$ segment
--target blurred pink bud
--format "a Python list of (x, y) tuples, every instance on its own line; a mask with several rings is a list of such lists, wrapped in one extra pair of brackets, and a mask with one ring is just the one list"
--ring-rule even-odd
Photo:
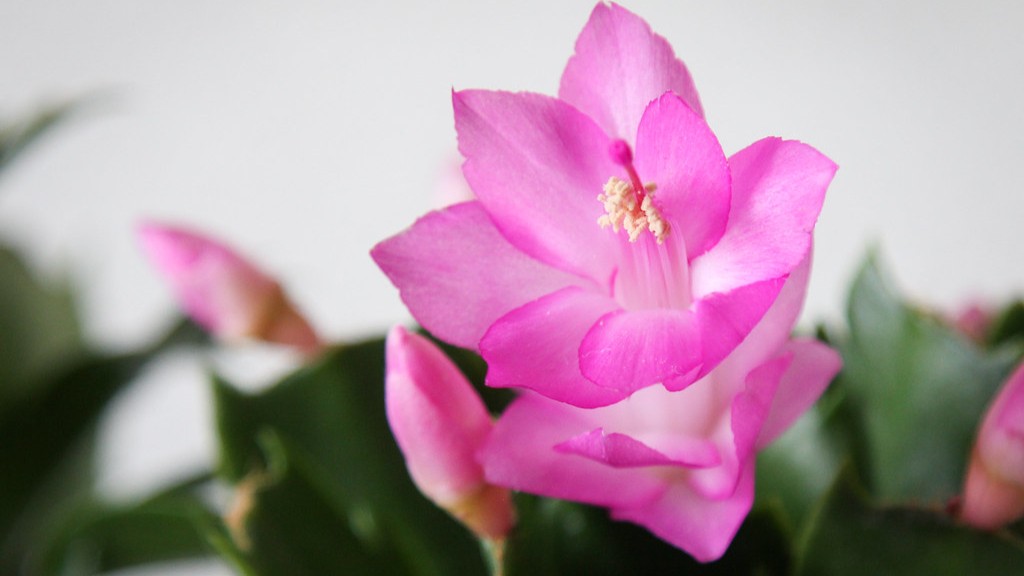
[(978, 302), (972, 302), (965, 306), (957, 312), (953, 319), (953, 323), (956, 329), (976, 342), (984, 342), (994, 319), (993, 311), (988, 307)]
[(495, 540), (503, 538), (515, 521), (508, 489), (488, 484), (476, 455), (493, 428), (493, 423), (484, 405), (463, 375), (439, 349), (423, 337), (396, 326), (388, 335), (386, 347), (386, 408), (388, 421), (397, 442), (404, 455), (412, 479), (422, 493), (462, 522), (480, 536)]
[(181, 306), (190, 317), (217, 337), (227, 341), (234, 341), (249, 338), (292, 346), (310, 355), (321, 347), (320, 340), (308, 322), (291, 303), (278, 283), (223, 244), (211, 238), (184, 229), (148, 222), (140, 226), (138, 232), (142, 247), (152, 263), (158, 268), (170, 284)]
[(1024, 516), (1024, 364), (1021, 364), (1004, 385), (989, 408), (982, 422), (976, 443), (972, 451), (960, 513), (962, 520), (979, 528), (996, 529)]

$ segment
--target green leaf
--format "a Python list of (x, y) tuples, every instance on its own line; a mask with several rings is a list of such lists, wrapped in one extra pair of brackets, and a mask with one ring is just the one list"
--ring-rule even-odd
[(387, 550), (403, 560), (406, 574), (485, 574), (485, 567), (477, 543), (467, 530), (427, 500), (414, 488), (386, 421), (384, 407), (384, 341), (379, 339), (353, 344), (326, 352), (321, 358), (260, 394), (243, 394), (218, 377), (213, 383), (220, 445), (220, 472), (227, 480), (238, 483), (268, 468), (267, 454), (259, 440), (269, 430), (289, 447), (289, 453), (301, 460), (308, 476), (313, 477), (333, 508), (352, 529), (361, 544), (371, 550)]
[(801, 525), (820, 497), (831, 484), (840, 465), (845, 450), (827, 430), (825, 418), (818, 409), (812, 409), (803, 416), (783, 435), (757, 456), (756, 502), (763, 504), (771, 503), (782, 508), (788, 525), (795, 529)]
[(11, 162), (15, 158), (54, 126), (67, 117), (76, 107), (76, 103), (64, 103), (43, 108), (33, 116), (24, 120), (0, 125), (0, 175)]
[(157, 562), (210, 556), (214, 551), (206, 539), (203, 527), (219, 521), (195, 493), (210, 478), (206, 475), (175, 486), (142, 502), (131, 504), (116, 504), (98, 501), (87, 501), (66, 518), (53, 532), (41, 555), (40, 568), (28, 571), (42, 575), (63, 576), (89, 575)]
[(318, 576), (328, 574), (401, 574), (399, 559), (385, 549), (366, 546), (357, 535), (349, 517), (330, 496), (330, 489), (297, 451), (271, 432), (266, 432), (261, 438), (267, 470), (253, 472), (239, 484), (234, 512), (229, 513), (229, 531), (237, 564), (247, 573), (258, 575)]
[[(205, 340), (205, 335), (193, 325), (184, 321), (159, 342), (140, 352), (119, 355), (82, 358), (68, 367), (58, 366), (56, 373), (47, 377), (34, 388), (39, 391), (17, 403), (14, 408), (6, 410), (0, 418), (0, 438), (4, 439), (4, 456), (9, 464), (0, 468), (0, 572), (30, 548), (38, 530), (59, 504), (47, 489), (55, 476), (69, 460), (79, 456), (76, 449), (89, 442), (94, 425), (100, 414), (115, 394), (133, 381), (147, 363), (168, 348), (183, 343)], [(57, 478), (66, 485), (73, 479)]]
[(66, 289), (47, 286), (36, 279), (23, 260), (11, 250), (0, 247), (0, 419), (6, 411), (16, 410), (19, 401), (37, 392), (43, 374), (80, 355), (82, 347), (78, 323), (70, 294)]
[[(853, 403), (846, 401), (847, 391), (838, 383), (833, 382), (814, 406), (796, 421), (792, 427), (757, 456), (756, 503), (766, 506), (779, 506), (789, 527), (799, 530), (826, 491), (832, 484), (844, 461), (853, 461), (861, 471), (870, 469), (865, 434), (859, 413), (853, 410)], [(823, 331), (819, 328), (819, 338), (827, 342)]]
[(606, 510), (569, 502), (520, 494), (515, 497), (519, 523), (508, 541), (505, 553), (506, 576), (554, 576), (566, 574), (606, 575), (637, 574), (722, 575), (779, 575), (787, 573), (790, 565), (790, 546), (774, 512), (762, 508), (750, 514), (723, 558), (713, 563), (700, 564), (684, 552), (662, 541), (640, 526), (611, 520)]
[(958, 493), (975, 431), (986, 406), (1017, 360), (1018, 350), (1005, 348), (989, 352), (977, 348), (954, 330), (902, 302), (887, 283), (874, 258), (869, 258), (856, 278), (848, 302), (850, 335), (839, 344), (845, 367), (836, 386), (843, 388), (851, 408), (862, 420), (867, 442), (867, 462), (862, 472), (872, 493), (885, 500), (943, 502)]
[(1024, 301), (1017, 300), (1005, 307), (995, 318), (988, 334), (987, 341), (990, 346), (996, 346), (1016, 341), (1018, 343), (1024, 342)]
[(870, 505), (864, 490), (858, 485), (851, 469), (847, 468), (839, 477), (816, 515), (803, 543), (797, 574), (801, 576), (842, 576), (927, 574), (933, 576), (975, 574), (990, 576), (1015, 575), (1024, 570), (1024, 542), (1006, 532), (994, 533), (975, 530), (956, 523), (940, 512), (907, 508), (887, 508)]

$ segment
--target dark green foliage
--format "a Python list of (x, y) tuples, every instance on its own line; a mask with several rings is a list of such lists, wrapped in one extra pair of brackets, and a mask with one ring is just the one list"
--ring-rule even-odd
[[(268, 433), (280, 439), (292, 456), (288, 461), (299, 461), (307, 487), (302, 497), (319, 499), (321, 509), (334, 511), (337, 523), (351, 527), (352, 534), (371, 556), (398, 559), (407, 574), (482, 574), (486, 570), (477, 544), (468, 531), (427, 500), (416, 489), (409, 478), (402, 457), (390, 433), (384, 414), (383, 340), (379, 339), (338, 347), (261, 394), (246, 396), (218, 378), (215, 382), (218, 428), (221, 441), (221, 474), (235, 483), (273, 468), (261, 441)], [(289, 506), (282, 505), (266, 511), (258, 500), (252, 513), (263, 522), (289, 522), (275, 514), (288, 514)], [(269, 562), (256, 569), (257, 574), (284, 574), (273, 569), (277, 564)], [(254, 546), (253, 555), (262, 553)]]
[(865, 491), (859, 486), (852, 470), (847, 468), (827, 494), (808, 531), (797, 574), (801, 576), (861, 576), (868, 574), (879, 576), (918, 574), (934, 576), (976, 574), (989, 576), (1018, 575), (1024, 568), (1024, 541), (1006, 532), (990, 533), (959, 525), (941, 510), (914, 508), (902, 506), (884, 507), (871, 503)]

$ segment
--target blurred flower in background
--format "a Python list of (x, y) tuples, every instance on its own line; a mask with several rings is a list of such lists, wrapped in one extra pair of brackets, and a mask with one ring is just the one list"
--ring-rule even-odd
[(311, 325), (289, 300), (278, 282), (258, 269), (227, 246), (209, 237), (177, 227), (148, 222), (139, 226), (139, 239), (150, 260), (170, 284), (183, 310), (218, 338), (229, 341), (252, 339), (290, 346), (310, 355), (315, 353), (323, 346)]

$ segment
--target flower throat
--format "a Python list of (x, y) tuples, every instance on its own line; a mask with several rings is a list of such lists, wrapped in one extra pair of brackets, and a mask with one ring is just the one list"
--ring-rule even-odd
[(603, 192), (597, 196), (597, 200), (603, 203), (606, 213), (597, 220), (602, 229), (611, 226), (615, 233), (625, 228), (631, 242), (635, 242), (645, 229), (650, 231), (660, 245), (670, 231), (670, 226), (653, 204), (652, 199), (656, 186), (652, 183), (643, 185), (634, 166), (631, 149), (625, 141), (620, 139), (612, 142), (609, 152), (613, 161), (625, 168), (629, 178), (629, 183), (614, 176), (603, 186)]

